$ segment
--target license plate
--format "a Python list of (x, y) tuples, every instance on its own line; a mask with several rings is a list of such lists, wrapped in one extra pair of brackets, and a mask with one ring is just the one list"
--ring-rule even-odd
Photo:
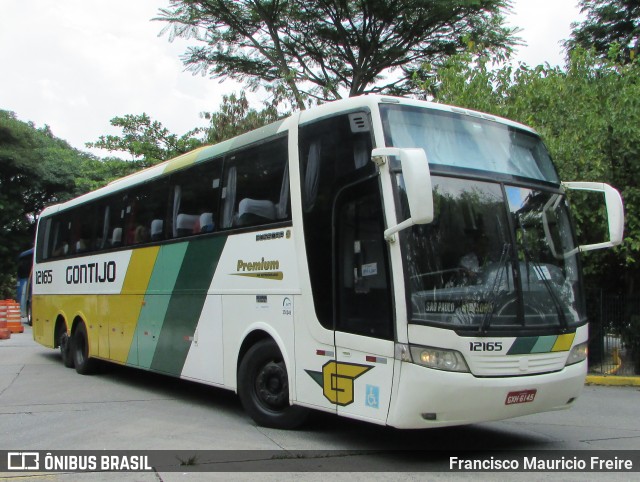
[(514, 404), (527, 403), (534, 401), (537, 390), (535, 389), (531, 389), (529, 390), (525, 390), (510, 392), (508, 394), (505, 401), (505, 405), (510, 405)]

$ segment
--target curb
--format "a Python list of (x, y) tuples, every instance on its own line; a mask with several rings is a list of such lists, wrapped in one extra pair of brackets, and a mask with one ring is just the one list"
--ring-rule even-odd
[(585, 384), (590, 385), (617, 386), (640, 386), (640, 377), (636, 376), (610, 376), (590, 375), (586, 377)]

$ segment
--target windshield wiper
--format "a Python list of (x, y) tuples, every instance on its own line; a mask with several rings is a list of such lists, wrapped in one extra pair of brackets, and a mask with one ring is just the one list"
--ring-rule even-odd
[[(564, 330), (568, 329), (568, 323), (561, 303), (552, 287), (546, 274), (542, 269), (543, 268), (534, 261), (528, 246), (526, 232), (525, 228), (520, 219), (520, 214), (516, 213), (519, 228), (522, 230), (522, 247), (524, 254), (527, 273), (527, 280), (529, 280), (529, 265), (531, 264), (538, 278), (543, 284), (552, 301), (558, 316), (559, 323)], [(523, 304), (524, 302), (524, 291), (523, 293)], [(519, 283), (523, 283), (522, 278)]]
[(496, 272), (492, 286), (488, 292), (489, 296), (487, 300), (491, 309), (486, 312), (479, 327), (479, 331), (484, 334), (488, 330), (494, 311), (494, 304), (498, 297), (499, 291), (495, 289), (500, 287), (509, 257), (509, 252), (511, 247), (510, 243), (504, 243)]

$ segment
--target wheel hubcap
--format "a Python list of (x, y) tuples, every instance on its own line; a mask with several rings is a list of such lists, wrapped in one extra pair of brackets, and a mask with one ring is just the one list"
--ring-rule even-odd
[(286, 370), (282, 363), (268, 362), (257, 375), (256, 382), (256, 389), (258, 397), (267, 405), (271, 408), (278, 409), (285, 407), (288, 403), (288, 384)]

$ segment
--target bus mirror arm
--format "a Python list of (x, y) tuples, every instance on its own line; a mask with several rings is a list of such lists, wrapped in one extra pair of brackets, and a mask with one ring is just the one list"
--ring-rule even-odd
[(432, 222), (434, 218), (434, 205), (431, 179), (427, 156), (423, 149), (415, 148), (377, 148), (372, 151), (372, 159), (379, 165), (386, 163), (380, 160), (390, 156), (399, 157), (402, 170), (405, 190), (409, 207), (410, 217), (396, 225), (385, 230), (384, 236), (387, 241), (393, 242), (395, 233), (417, 224), (427, 224)]
[(562, 186), (566, 189), (586, 191), (599, 192), (604, 194), (607, 214), (609, 233), (609, 241), (579, 246), (576, 250), (582, 252), (612, 247), (622, 244), (623, 239), (624, 223), (624, 211), (623, 202), (620, 193), (614, 188), (606, 183), (588, 182), (563, 182)]

